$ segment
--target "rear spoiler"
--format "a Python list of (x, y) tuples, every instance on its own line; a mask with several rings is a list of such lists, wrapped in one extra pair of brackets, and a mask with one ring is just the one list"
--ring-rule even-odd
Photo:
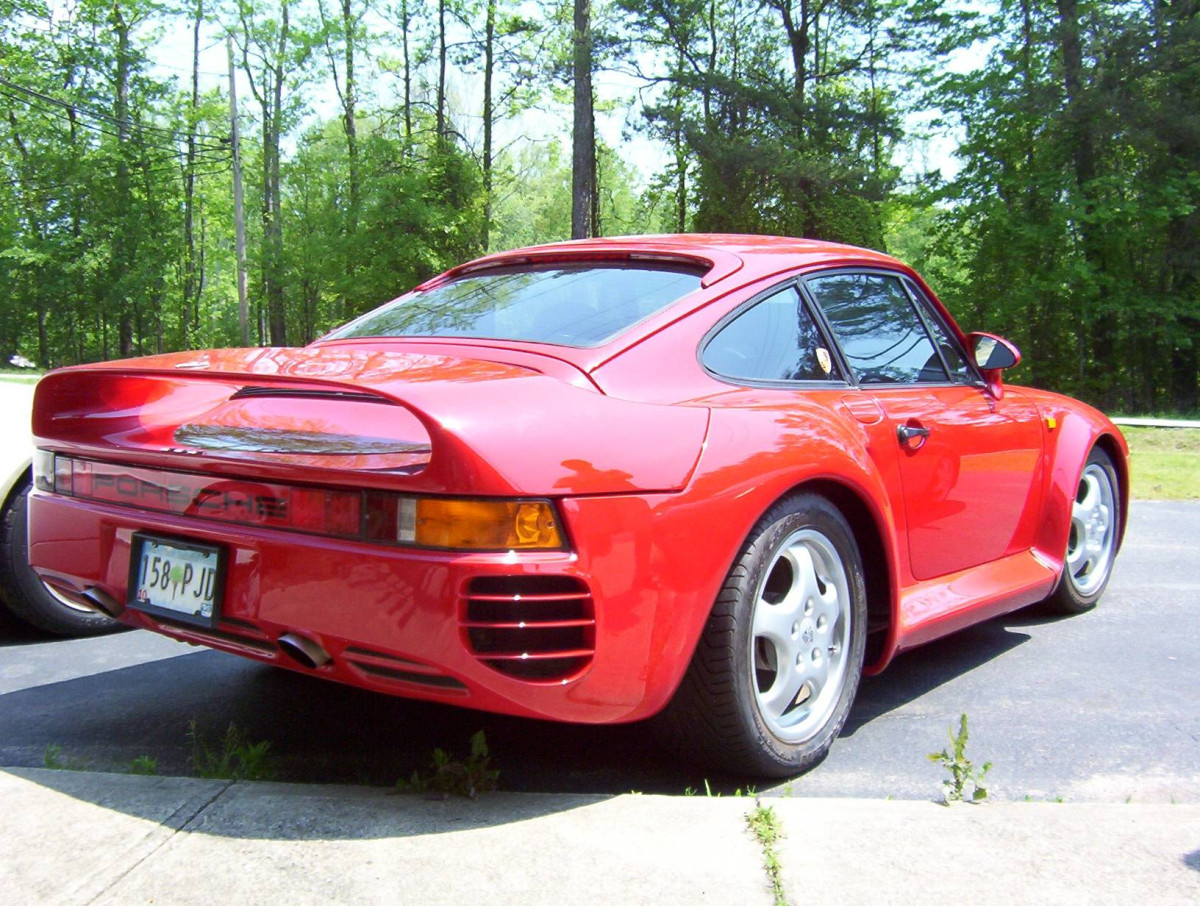
[(435, 493), (558, 496), (681, 490), (697, 464), (708, 426), (708, 409), (662, 406), (619, 400), (523, 368), (485, 362), (460, 375), (446, 369), (360, 368), (333, 377), (298, 375), (320, 371), (320, 352), (274, 349), (278, 369), (261, 368), (263, 350), (239, 350), (159, 356), (152, 359), (74, 367), (50, 373), (37, 385), (33, 421), (34, 442), (41, 448), (101, 459), (198, 471), (345, 482), (350, 471), (356, 484)]

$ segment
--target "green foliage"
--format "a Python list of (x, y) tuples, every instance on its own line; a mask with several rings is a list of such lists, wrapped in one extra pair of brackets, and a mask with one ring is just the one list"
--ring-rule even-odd
[(943, 781), (943, 796), (946, 803), (957, 802), (981, 802), (987, 798), (987, 790), (983, 784), (986, 775), (992, 765), (990, 761), (983, 764), (982, 768), (976, 769), (971, 760), (966, 757), (966, 749), (969, 737), (967, 715), (963, 713), (960, 718), (959, 728), (956, 734), (952, 727), (948, 732), (950, 746), (940, 752), (932, 753), (927, 756), (931, 761), (939, 763), (950, 772), (950, 779)]
[[(755, 786), (747, 786), (744, 790), (740, 787), (734, 789), (731, 795), (735, 798), (748, 797), (757, 797), (757, 792)], [(714, 791), (708, 779), (704, 778), (704, 795), (709, 798), (719, 798), (723, 795), (721, 791)], [(684, 797), (691, 797), (696, 796), (698, 791), (693, 787), (689, 786), (684, 789)]]
[(135, 775), (152, 776), (157, 774), (158, 770), (157, 759), (147, 755), (141, 755), (132, 760), (128, 773)]
[(43, 767), (52, 770), (81, 771), (88, 769), (88, 762), (73, 756), (65, 756), (61, 745), (51, 743), (46, 746), (43, 755)]
[(1197, 406), (1200, 321), (1200, 99), (1200, 16), (1178, 4), (1164, 4), (1157, 13), (1148, 5), (1125, 3), (1052, 4), (1033, 0), (1005, 0), (955, 42), (987, 41), (991, 51), (985, 66), (966, 74), (945, 66), (930, 72), (930, 102), (964, 130), (959, 173), (929, 195), (939, 214), (931, 248), (950, 266), (940, 286), (954, 313), (971, 328), (995, 330), (1011, 337), (1024, 350), (1026, 362), (1014, 378), (1077, 395), (1108, 409), (1191, 411)]
[(435, 748), (432, 755), (431, 771), (426, 772), (414, 771), (409, 780), (401, 779), (395, 784), (398, 791), (408, 793), (429, 793), (461, 795), (473, 799), (480, 793), (497, 790), (498, 771), (490, 767), (490, 754), (484, 733), (481, 729), (470, 737), (471, 754), (465, 759), (455, 759), (441, 749)]
[(764, 805), (756, 799), (754, 808), (746, 817), (748, 827), (754, 835), (762, 850), (764, 867), (772, 887), (774, 906), (786, 906), (787, 900), (781, 877), (781, 868), (775, 846), (782, 835), (782, 829), (779, 819), (772, 807)]
[(648, 128), (672, 148), (675, 203), (675, 228), (682, 220), (703, 231), (765, 233), (828, 239), (881, 247), (879, 206), (899, 177), (890, 155), (900, 135), (900, 112), (884, 61), (893, 20), (888, 3), (826, 4), (794, 14), (790, 4), (750, 4), (737, 0), (678, 4), (625, 0), (620, 4), (631, 16), (638, 36), (655, 46), (668, 63), (663, 97), (645, 110)]
[(1131, 494), (1136, 499), (1163, 500), (1200, 500), (1200, 469), (1196, 468), (1200, 460), (1200, 430), (1124, 427), (1122, 431), (1130, 445)]
[(271, 780), (273, 775), (268, 756), (270, 743), (266, 741), (254, 743), (247, 738), (244, 731), (231, 722), (215, 747), (211, 746), (203, 733), (199, 729), (195, 720), (189, 723), (188, 738), (192, 749), (189, 764), (198, 776), (209, 779), (244, 780)]
[[(1011, 379), (1067, 392), (1113, 410), (1200, 411), (1200, 17), (1191, 3), (886, 0), (802, 4), (745, 0), (613, 0), (592, 3), (600, 119), (620, 113), (662, 150), (648, 155), (643, 145), (597, 146), (597, 224), (604, 236), (695, 229), (808, 236), (891, 250), (919, 266), (964, 327), (1007, 334), (1026, 354)], [(251, 342), (309, 342), (333, 326), (480, 252), (566, 238), (570, 224), (569, 93), (571, 7), (449, 2), (448, 113), (441, 136), (431, 106), (438, 78), (438, 8), (427, 3), (316, 5), (290, 3), (287, 42), (282, 44), (283, 4), (212, 4), (201, 35), (232, 33), (243, 86), (240, 121), (246, 198)], [(187, 60), (159, 61), (154, 46), (164, 30), (191, 31), (192, 4), (89, 1), (64, 5), (8, 2), (0, 14), (0, 364), (19, 354), (45, 367), (172, 350), (236, 344), (240, 339), (234, 259), (228, 111), (223, 78), (206, 72), (193, 100)], [(895, 160), (918, 122), (961, 139), (954, 168), (902, 176)], [(491, 50), (492, 102), (485, 125), (481, 82)], [(608, 67), (641, 76), (636, 92), (605, 77)], [(322, 96), (340, 101), (332, 114), (308, 102)], [(345, 60), (358, 54), (352, 93)]]

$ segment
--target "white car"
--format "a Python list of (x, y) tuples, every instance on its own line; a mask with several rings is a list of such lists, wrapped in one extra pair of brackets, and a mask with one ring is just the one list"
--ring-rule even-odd
[(28, 563), (26, 523), (32, 449), (30, 422), (34, 385), (5, 381), (0, 388), (0, 410), (3, 414), (0, 433), (0, 604), (20, 620), (49, 633), (64, 636), (82, 636), (93, 635), (121, 628), (120, 624), (99, 613), (71, 603), (49, 590), (33, 572)]

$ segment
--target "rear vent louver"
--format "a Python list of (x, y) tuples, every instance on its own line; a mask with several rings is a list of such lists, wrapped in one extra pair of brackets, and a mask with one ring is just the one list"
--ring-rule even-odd
[(356, 646), (349, 646), (342, 652), (341, 660), (365, 678), (379, 682), (399, 683), (426, 687), (445, 692), (466, 693), (468, 688), (455, 678), (446, 675), (431, 665)]
[(470, 582), (466, 595), (463, 625), (471, 652), (481, 661), (496, 671), (524, 680), (539, 681), (561, 680), (577, 674), (589, 665), (594, 655), (595, 625), (593, 600), (585, 584), (576, 578), (564, 576), (514, 576), (510, 577), (477, 577)]

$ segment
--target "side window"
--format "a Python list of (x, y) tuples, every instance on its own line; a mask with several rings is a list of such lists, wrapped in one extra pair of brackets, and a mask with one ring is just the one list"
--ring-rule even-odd
[(837, 274), (808, 280), (807, 284), (827, 318), (851, 368), (862, 384), (893, 383), (946, 382), (948, 377), (937, 352), (910, 298), (898, 278), (876, 274)]
[(954, 381), (962, 383), (973, 383), (976, 378), (957, 342), (943, 324), (937, 312), (933, 310), (925, 295), (910, 283), (906, 281), (907, 286), (918, 306), (922, 307), (928, 325)]
[(795, 289), (791, 287), (762, 300), (727, 324), (704, 348), (702, 358), (704, 365), (717, 374), (734, 379), (768, 381), (795, 381), (839, 379), (816, 325)]

